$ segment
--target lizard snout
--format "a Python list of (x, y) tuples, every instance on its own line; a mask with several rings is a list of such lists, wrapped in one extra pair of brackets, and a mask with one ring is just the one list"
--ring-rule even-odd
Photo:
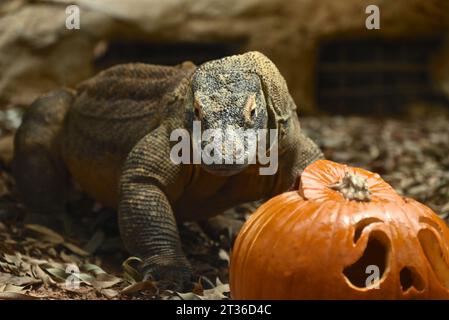
[(248, 166), (250, 157), (248, 155), (245, 139), (241, 136), (230, 133), (226, 133), (221, 137), (210, 139), (202, 142), (203, 161), (202, 165), (205, 170), (211, 173), (219, 175), (232, 175), (240, 172)]

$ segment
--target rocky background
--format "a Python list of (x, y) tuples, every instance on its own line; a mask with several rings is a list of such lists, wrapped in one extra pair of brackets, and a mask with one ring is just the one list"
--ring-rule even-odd
[[(444, 0), (347, 0), (343, 1), (323, 0), (158, 0), (5, 0), (0, 3), (0, 106), (6, 107), (10, 104), (28, 104), (40, 94), (62, 85), (73, 86), (97, 72), (95, 61), (104, 54), (110, 44), (118, 41), (128, 43), (132, 46), (137, 43), (163, 47), (168, 44), (190, 43), (199, 46), (195, 52), (202, 51), (201, 45), (217, 44), (214, 54), (197, 61), (250, 50), (259, 50), (271, 58), (277, 65), (287, 80), (293, 96), (300, 106), (300, 112), (315, 112), (319, 110), (315, 100), (315, 75), (318, 51), (321, 42), (331, 39), (363, 37), (377, 37), (402, 40), (424, 37), (445, 39), (449, 29), (449, 3)], [(436, 85), (449, 95), (449, 44), (445, 44), (434, 56), (429, 68)], [(374, 31), (365, 29), (365, 8), (371, 4), (379, 5), (381, 15), (381, 29)], [(70, 4), (78, 4), (81, 12), (81, 27), (78, 31), (65, 29), (66, 7)], [(182, 53), (172, 59), (177, 64), (190, 56)], [(164, 54), (173, 55), (173, 50), (165, 50)], [(149, 58), (154, 53), (148, 52)], [(142, 54), (140, 60), (146, 57)]]
[[(75, 195), (70, 204), (66, 230), (50, 230), (39, 225), (26, 225), (23, 220), (26, 210), (21, 203), (10, 174), (13, 135), (27, 106), (40, 94), (61, 86), (73, 86), (111, 64), (134, 61), (175, 64), (187, 58), (197, 63), (227, 55), (250, 50), (260, 50), (276, 63), (286, 79), (299, 109), (302, 127), (322, 148), (327, 158), (378, 172), (401, 193), (427, 204), (446, 220), (449, 214), (449, 108), (421, 101), (412, 104), (405, 114), (378, 113), (364, 116), (325, 114), (317, 101), (316, 73), (320, 44), (334, 39), (371, 38), (374, 33), (365, 29), (365, 7), (376, 3), (381, 9), (381, 29), (375, 32), (376, 37), (398, 41), (420, 38), (440, 39), (441, 44), (431, 57), (428, 68), (434, 87), (449, 97), (449, 2), (444, 0), (344, 0), (245, 0), (94, 0), (3, 0), (0, 6), (0, 299), (225, 299), (229, 297), (228, 274), (229, 253), (232, 246), (232, 236), (254, 207), (236, 208), (225, 213), (223, 218), (233, 222), (221, 234), (207, 236), (196, 223), (186, 223), (180, 227), (184, 248), (198, 275), (198, 283), (190, 293), (160, 292), (153, 282), (142, 282), (137, 270), (138, 260), (128, 256), (121, 243), (116, 224), (116, 214), (80, 194)], [(67, 4), (77, 4), (81, 9), (81, 30), (67, 30), (65, 26)], [(68, 264), (75, 264), (80, 267), (81, 288), (72, 291), (65, 285)]]

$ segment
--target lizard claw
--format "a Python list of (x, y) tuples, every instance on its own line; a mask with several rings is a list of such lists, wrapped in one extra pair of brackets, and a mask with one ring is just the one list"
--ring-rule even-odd
[(167, 258), (167, 261), (162, 261), (165, 259), (158, 259), (158, 262), (144, 263), (143, 270), (143, 280), (154, 280), (159, 290), (172, 290), (178, 292), (188, 292), (193, 288), (192, 271), (190, 264), (186, 259), (172, 261), (174, 260)]
[(200, 222), (200, 225), (203, 231), (212, 239), (220, 241), (222, 245), (226, 248), (231, 248), (233, 242), (240, 230), (244, 222), (245, 221), (230, 217), (226, 217), (222, 215), (217, 215), (217, 216), (210, 218), (207, 220)]

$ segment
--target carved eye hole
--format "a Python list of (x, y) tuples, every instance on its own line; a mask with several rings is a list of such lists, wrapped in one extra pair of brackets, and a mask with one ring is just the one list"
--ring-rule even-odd
[(246, 108), (249, 112), (250, 118), (253, 119), (256, 115), (256, 104), (255, 95), (251, 95), (248, 99)]
[(202, 112), (201, 111), (201, 107), (200, 103), (196, 100), (194, 102), (194, 110), (195, 116), (197, 119), (201, 119)]

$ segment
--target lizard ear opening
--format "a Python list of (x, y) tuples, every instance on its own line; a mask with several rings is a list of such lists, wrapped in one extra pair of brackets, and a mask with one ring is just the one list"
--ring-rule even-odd
[(264, 89), (264, 96), (266, 101), (268, 118), (268, 129), (279, 129), (278, 126), (277, 118), (278, 118), (276, 113), (273, 107), (272, 108), (272, 103), (269, 96), (267, 96), (265, 88)]

